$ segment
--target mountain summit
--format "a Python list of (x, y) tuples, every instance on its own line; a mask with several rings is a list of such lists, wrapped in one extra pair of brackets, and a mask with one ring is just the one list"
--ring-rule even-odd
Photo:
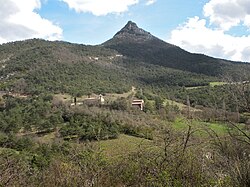
[(158, 46), (165, 47), (173, 47), (173, 45), (169, 44), (154, 36), (149, 32), (146, 31), (141, 28), (138, 27), (137, 24), (131, 21), (127, 21), (129, 22), (119, 31), (115, 34), (113, 38), (102, 44), (105, 46), (111, 46), (119, 44), (128, 44), (132, 45), (135, 44), (139, 44), (146, 45), (150, 43), (150, 45), (156, 45), (156, 47), (160, 47)]
[(155, 37), (148, 32), (138, 27), (137, 24), (131, 21), (129, 21), (120, 31), (115, 34), (114, 38), (123, 39), (130, 39), (140, 41), (140, 40), (144, 41), (145, 40), (149, 40)]

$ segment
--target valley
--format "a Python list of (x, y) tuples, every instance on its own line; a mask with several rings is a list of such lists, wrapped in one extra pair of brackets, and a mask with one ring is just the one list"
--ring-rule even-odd
[[(114, 37), (102, 44), (94, 46), (57, 41), (53, 42), (39, 39), (12, 42), (0, 45), (0, 186), (166, 186), (249, 186), (250, 152), (250, 74), (250, 67), (248, 63), (236, 62), (190, 53), (174, 45), (165, 42), (140, 28), (133, 22), (129, 21)], [(141, 102), (140, 107), (131, 105), (135, 100)]]

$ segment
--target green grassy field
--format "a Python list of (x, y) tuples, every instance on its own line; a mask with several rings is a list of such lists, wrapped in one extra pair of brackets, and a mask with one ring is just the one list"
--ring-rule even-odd
[(224, 85), (228, 83), (224, 82), (210, 82), (209, 84), (211, 87)]
[(189, 90), (202, 88), (207, 87), (209, 86), (196, 86), (194, 87), (186, 87), (185, 89)]
[(196, 89), (202, 88), (210, 86), (211, 87), (217, 86), (221, 86), (229, 83), (223, 82), (210, 82), (208, 86), (200, 86), (190, 87), (186, 87), (187, 90)]
[(217, 135), (222, 136), (226, 135), (228, 132), (229, 127), (228, 124), (224, 123), (208, 122), (204, 122), (196, 120), (187, 120), (183, 118), (178, 118), (172, 123), (172, 127), (177, 130), (187, 130), (189, 125), (196, 131), (195, 135), (204, 137), (208, 136), (208, 131), (210, 132), (214, 131)]
[(117, 159), (121, 158), (129, 153), (135, 152), (139, 150), (141, 147), (141, 149), (145, 149), (153, 146), (152, 141), (145, 139), (121, 134), (117, 139), (105, 140), (104, 140), (97, 142), (93, 142), (94, 145), (99, 147), (104, 154), (105, 155), (109, 158), (113, 160), (113, 159)]

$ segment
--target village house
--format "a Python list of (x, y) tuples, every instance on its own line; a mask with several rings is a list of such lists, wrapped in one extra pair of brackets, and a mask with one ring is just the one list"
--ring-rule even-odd
[(141, 111), (142, 109), (143, 111), (144, 105), (144, 100), (138, 99), (134, 99), (132, 102), (132, 106), (135, 107), (139, 107)]

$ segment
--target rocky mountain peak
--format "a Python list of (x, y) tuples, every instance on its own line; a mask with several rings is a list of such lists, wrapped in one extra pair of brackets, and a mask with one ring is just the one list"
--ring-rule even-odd
[(131, 21), (128, 21), (128, 22), (120, 31), (116, 33), (114, 37), (117, 38), (133, 39), (136, 40), (146, 40), (151, 39), (154, 37), (150, 33), (138, 27), (137, 24)]

